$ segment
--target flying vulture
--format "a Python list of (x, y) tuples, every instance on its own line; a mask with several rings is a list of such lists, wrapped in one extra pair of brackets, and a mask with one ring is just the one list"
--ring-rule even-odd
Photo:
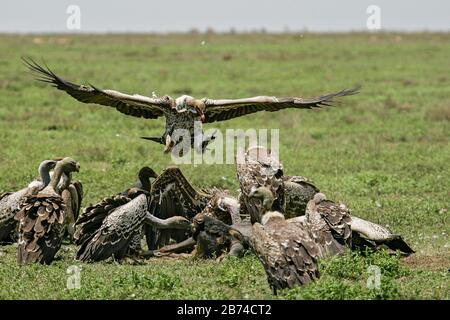
[[(182, 155), (187, 148), (194, 147), (197, 152), (203, 152), (211, 141), (215, 139), (214, 135), (205, 136), (200, 124), (228, 120), (261, 111), (273, 112), (288, 108), (310, 109), (325, 106), (330, 106), (335, 98), (356, 94), (359, 88), (347, 89), (313, 98), (263, 96), (235, 99), (222, 99), (216, 100), (207, 98), (197, 99), (187, 95), (183, 95), (175, 99), (169, 96), (151, 97), (135, 94), (131, 95), (108, 89), (101, 89), (92, 85), (81, 85), (70, 82), (58, 76), (47, 67), (41, 66), (30, 58), (23, 58), (24, 62), (40, 81), (49, 83), (58, 89), (66, 92), (74, 98), (81, 102), (98, 104), (111, 107), (126, 115), (148, 119), (155, 119), (159, 117), (165, 117), (166, 121), (165, 131), (161, 137), (142, 137), (144, 138), (165, 145), (165, 152), (173, 151), (173, 155)], [(199, 130), (195, 130), (195, 123), (199, 123)], [(185, 142), (176, 149), (174, 147)]]

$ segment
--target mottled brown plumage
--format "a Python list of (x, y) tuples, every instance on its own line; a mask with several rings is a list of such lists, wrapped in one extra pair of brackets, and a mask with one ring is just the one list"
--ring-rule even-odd
[[(152, 185), (152, 199), (149, 210), (152, 215), (160, 219), (166, 219), (175, 216), (182, 216), (188, 219), (192, 219), (195, 215), (204, 209), (213, 195), (197, 189), (192, 186), (177, 167), (169, 167), (164, 169)], [(185, 240), (190, 235), (183, 230), (159, 229), (149, 225), (144, 226), (147, 243), (149, 250), (154, 250), (168, 244), (172, 238), (177, 242)]]
[(60, 247), (64, 233), (66, 220), (65, 204), (63, 198), (55, 191), (63, 173), (69, 174), (74, 171), (79, 171), (79, 164), (74, 160), (70, 158), (65, 158), (56, 164), (55, 171), (48, 186), (35, 195), (26, 196), (19, 212), (15, 215), (15, 219), (19, 221), (19, 237), (17, 258), (20, 265), (38, 262), (44, 264), (50, 264), (53, 260)]
[(238, 200), (234, 197), (230, 195), (228, 191), (216, 188), (212, 188), (207, 191), (213, 195), (206, 206), (202, 211), (203, 214), (219, 220), (228, 225), (240, 223), (242, 219), (240, 215), (240, 208)]
[(97, 205), (87, 208), (84, 215), (77, 223), (79, 226), (75, 235), (76, 243), (80, 245), (79, 249), (76, 256), (77, 260), (88, 262), (100, 261), (112, 257), (119, 260), (123, 258), (127, 254), (131, 242), (135, 240), (136, 233), (139, 233), (143, 225), (148, 211), (149, 197), (149, 193), (141, 189), (136, 188), (129, 191), (128, 197), (120, 195), (104, 199)]
[(14, 218), (15, 214), (19, 211), (21, 204), (25, 198), (26, 195), (33, 195), (37, 193), (49, 184), (50, 180), (50, 171), (56, 166), (56, 161), (52, 160), (43, 160), (37, 169), (41, 180), (33, 180), (27, 187), (15, 192), (7, 192), (0, 195), (0, 243), (8, 243), (16, 241), (15, 231), (17, 228), (17, 222)]
[(316, 243), (322, 247), (322, 257), (327, 256), (332, 256), (343, 252), (347, 249), (351, 248), (352, 233), (350, 211), (344, 204), (326, 200), (325, 195), (321, 193), (317, 193), (312, 200), (308, 202), (306, 210), (306, 221), (308, 230)]
[(319, 192), (319, 189), (311, 182), (307, 179), (303, 177), (299, 176), (283, 176), (283, 182), (285, 198), (285, 211), (283, 212), (286, 219), (304, 215), (305, 213), (307, 203), (313, 198), (315, 194)]
[(278, 161), (277, 157), (264, 147), (259, 146), (257, 147), (249, 148), (244, 157), (243, 161), (237, 161), (237, 175), (240, 185), (240, 195), (239, 197), (241, 213), (250, 215), (251, 223), (260, 222), (263, 213), (261, 208), (264, 206), (259, 199), (255, 198), (250, 199), (249, 195), (256, 189), (260, 187), (268, 188), (274, 196), (273, 204), (271, 210), (284, 212), (285, 208), (284, 189), (282, 175), (283, 177), (283, 169), (282, 164)]
[(157, 177), (156, 173), (149, 167), (142, 167), (138, 174), (138, 179), (132, 188), (129, 188), (120, 193), (110, 197), (106, 197), (98, 203), (85, 208), (83, 214), (76, 223), (76, 231), (74, 237), (76, 244), (80, 246), (77, 255), (78, 259), (84, 261), (98, 261), (106, 259), (113, 256), (117, 259), (122, 259), (129, 250), (134, 254), (140, 251), (140, 243), (142, 235), (143, 224), (149, 207), (151, 187), (150, 179)]
[(66, 219), (66, 231), (70, 239), (73, 239), (74, 234), (75, 230), (75, 223), (78, 218), (81, 209), (81, 205), (83, 198), (83, 188), (82, 183), (78, 180), (73, 180), (71, 174), (63, 174), (63, 175), (59, 184), (57, 192), (63, 199), (65, 205)]
[(263, 209), (265, 212), (260, 222), (253, 223), (251, 242), (252, 247), (265, 269), (270, 287), (273, 289), (275, 294), (277, 289), (291, 288), (295, 286), (309, 283), (319, 276), (317, 264), (318, 259), (322, 256), (321, 248), (312, 238), (308, 230), (297, 224), (288, 222), (284, 217), (282, 213), (275, 211), (269, 211), (275, 198), (267, 187), (260, 187), (252, 192), (248, 197), (260, 199), (264, 204)]
[[(177, 167), (168, 167), (157, 178), (152, 185), (152, 201), (150, 209), (151, 214), (161, 219), (165, 219), (175, 216), (182, 216), (188, 219), (192, 219), (196, 214), (202, 212), (206, 215), (217, 218), (223, 222), (231, 224), (240, 219), (239, 214), (239, 205), (236, 199), (229, 195), (229, 193), (225, 190), (214, 188), (203, 190), (198, 189), (192, 186)], [(148, 246), (151, 251), (169, 244), (171, 239), (179, 242), (184, 240), (190, 235), (184, 231), (157, 229), (150, 226), (146, 226), (146, 237)]]

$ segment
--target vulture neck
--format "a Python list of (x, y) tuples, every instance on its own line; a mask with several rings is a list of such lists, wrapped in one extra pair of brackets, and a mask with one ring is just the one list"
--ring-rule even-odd
[(48, 185), (50, 182), (50, 172), (49, 168), (45, 165), (41, 164), (38, 169), (39, 174), (44, 187)]
[(138, 176), (141, 186), (141, 188), (146, 191), (151, 191), (151, 187), (150, 178), (144, 175), (141, 175), (140, 173), (139, 178)]
[(190, 229), (190, 225), (185, 225), (180, 223), (176, 216), (171, 217), (166, 219), (161, 219), (156, 217), (151, 214), (147, 213), (146, 220), (147, 223), (157, 228), (158, 229)]
[(62, 180), (61, 187), (64, 188), (68, 188), (71, 182), (71, 173), (65, 173), (63, 172), (62, 176)]
[(52, 188), (54, 190), (56, 190), (59, 182), (64, 172), (64, 170), (62, 166), (58, 165), (56, 165), (55, 169), (49, 184), (48, 186)]

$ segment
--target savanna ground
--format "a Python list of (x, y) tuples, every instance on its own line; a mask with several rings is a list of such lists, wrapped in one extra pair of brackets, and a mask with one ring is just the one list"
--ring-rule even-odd
[[(75, 82), (90, 83), (102, 88), (111, 88), (130, 93), (173, 95), (189, 94), (198, 97), (229, 98), (259, 95), (312, 96), (360, 84), (364, 87), (359, 95), (342, 99), (339, 107), (316, 111), (290, 110), (274, 113), (261, 113), (205, 126), (209, 128), (280, 128), (280, 157), (288, 174), (306, 176), (313, 180), (330, 199), (345, 202), (357, 216), (388, 226), (405, 238), (417, 252), (406, 259), (382, 253), (366, 256), (350, 254), (321, 263), (322, 277), (314, 284), (272, 296), (262, 266), (251, 253), (240, 259), (227, 259), (223, 262), (167, 259), (153, 259), (140, 266), (111, 262), (81, 264), (73, 260), (75, 246), (64, 245), (52, 266), (34, 265), (20, 268), (15, 263), (15, 246), (0, 246), (0, 299), (7, 299), (129, 299), (193, 298), (244, 299), (354, 299), (449, 299), (450, 241), (449, 199), (450, 127), (450, 34), (372, 34), (316, 35), (306, 33), (285, 35), (229, 35), (199, 34), (160, 36), (152, 35), (65, 36), (0, 36), (0, 192), (20, 189), (35, 177), (40, 160), (69, 155), (81, 162), (82, 170), (75, 175), (85, 184), (85, 206), (132, 184), (140, 167), (148, 165), (159, 171), (171, 164), (169, 156), (162, 154), (162, 146), (137, 138), (143, 135), (161, 135), (164, 124), (162, 120), (149, 121), (125, 116), (109, 108), (79, 103), (65, 94), (32, 80), (19, 59), (23, 54), (47, 62), (55, 72)], [(238, 186), (234, 165), (182, 165), (181, 169), (193, 184), (204, 187), (213, 186), (227, 188), (236, 194)], [(72, 265), (81, 266), (81, 289), (66, 289), (67, 268)], [(381, 288), (377, 290), (366, 288), (369, 265), (377, 265), (381, 271)]]

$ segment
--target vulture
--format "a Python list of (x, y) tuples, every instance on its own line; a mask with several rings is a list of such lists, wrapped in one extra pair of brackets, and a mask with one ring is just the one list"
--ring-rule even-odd
[[(409, 255), (415, 252), (403, 239), (400, 235), (394, 233), (385, 227), (375, 223), (358, 217), (352, 214), (345, 204), (340, 203), (338, 204), (328, 200), (322, 193), (317, 193), (307, 206), (306, 215), (287, 219), (288, 223), (293, 223), (303, 228), (309, 229), (318, 242), (325, 245), (325, 255), (331, 255), (342, 252), (345, 248), (349, 247), (353, 250), (362, 250), (367, 249), (374, 250), (378, 250), (385, 247), (394, 251), (399, 251), (404, 255)], [(326, 225), (327, 224), (326, 232), (321, 234), (321, 229)], [(347, 230), (350, 226), (351, 234)], [(323, 215), (323, 219), (319, 218)]]
[(77, 100), (84, 103), (92, 103), (112, 107), (126, 115), (148, 119), (155, 119), (159, 117), (165, 117), (166, 124), (164, 134), (160, 137), (143, 137), (143, 138), (165, 145), (164, 152), (172, 152), (176, 156), (184, 154), (185, 150), (192, 147), (199, 153), (204, 152), (208, 144), (215, 139), (214, 135), (205, 136), (202, 129), (202, 124), (228, 120), (261, 111), (273, 112), (288, 108), (309, 109), (332, 105), (335, 98), (356, 94), (359, 88), (347, 89), (313, 98), (259, 96), (250, 98), (232, 99), (221, 99), (217, 100), (205, 98), (197, 99), (187, 95), (183, 95), (175, 99), (169, 96), (157, 97), (151, 97), (135, 94), (131, 95), (108, 89), (100, 89), (92, 85), (81, 85), (70, 82), (58, 76), (47, 67), (42, 67), (30, 58), (23, 58), (24, 63), (36, 75), (38, 80), (48, 83), (60, 90), (64, 91)]
[(307, 228), (295, 223), (289, 223), (280, 212), (271, 210), (273, 203), (275, 199), (270, 189), (266, 187), (259, 187), (252, 192), (248, 197), (259, 199), (263, 205), (262, 209), (264, 213), (260, 221), (254, 223), (252, 229), (251, 242), (252, 248), (264, 267), (268, 280), (269, 285), (276, 295), (278, 289), (284, 289), (306, 284), (312, 281), (319, 276), (319, 272), (317, 263), (322, 254), (322, 248), (313, 238)]
[(250, 147), (245, 154), (243, 161), (237, 161), (236, 167), (238, 180), (240, 185), (240, 193), (239, 198), (241, 214), (245, 213), (250, 215), (251, 223), (260, 222), (261, 218), (261, 206), (265, 207), (265, 205), (260, 203), (258, 198), (250, 198), (249, 195), (256, 189), (260, 187), (264, 187), (269, 189), (274, 197), (270, 211), (277, 211), (283, 213), (285, 209), (285, 196), (283, 178), (283, 166), (271, 152), (262, 146)]
[(316, 193), (313, 199), (308, 202), (306, 210), (306, 221), (307, 229), (314, 240), (322, 249), (322, 257), (332, 256), (343, 252), (352, 246), (352, 237), (350, 210), (342, 203), (338, 204), (327, 199), (323, 193)]
[(151, 193), (151, 184), (148, 182), (150, 177), (155, 177), (154, 171), (147, 167), (143, 167), (139, 173), (139, 180), (134, 187), (128, 189), (114, 196), (105, 198), (100, 202), (85, 209), (83, 214), (76, 223), (75, 244), (80, 246), (75, 259), (82, 261), (91, 262), (104, 260), (112, 257), (118, 260), (122, 259), (129, 253), (131, 248), (132, 253), (139, 250), (142, 228), (145, 223), (161, 228), (182, 229), (190, 229), (190, 221), (183, 217), (178, 216), (174, 216), (167, 219), (161, 219), (149, 213), (152, 200)]
[(11, 234), (16, 228), (17, 222), (14, 218), (20, 207), (20, 205), (26, 195), (31, 195), (36, 193), (48, 185), (50, 181), (50, 171), (56, 166), (56, 161), (52, 160), (44, 160), (39, 166), (38, 170), (40, 178), (40, 180), (33, 180), (27, 187), (16, 192), (8, 192), (0, 195), (0, 243), (8, 243), (16, 240), (11, 238)]
[(313, 198), (316, 193), (321, 191), (310, 181), (307, 178), (299, 176), (283, 176), (283, 183), (285, 198), (285, 206), (284, 215), (286, 219), (297, 217), (305, 214), (307, 203)]
[(408, 243), (404, 241), (401, 235), (394, 233), (387, 228), (375, 223), (357, 217), (353, 215), (351, 217), (352, 241), (352, 247), (355, 249), (360, 249), (367, 248), (377, 250), (385, 246), (386, 247), (394, 251), (399, 251), (405, 255), (409, 255), (415, 252)]
[(57, 162), (54, 172), (49, 184), (43, 189), (36, 194), (30, 194), (25, 197), (20, 209), (16, 214), (14, 218), (19, 221), (19, 237), (17, 258), (20, 265), (33, 263), (50, 264), (53, 260), (60, 247), (64, 235), (66, 220), (66, 216), (64, 200), (56, 191), (59, 181), (64, 173), (69, 176), (74, 171), (78, 172), (80, 167), (79, 163), (72, 159), (67, 157)]
[[(196, 214), (205, 211), (204, 214), (217, 218), (226, 223), (230, 223), (239, 218), (239, 205), (236, 199), (230, 196), (226, 190), (216, 188), (212, 188), (207, 190), (200, 190), (192, 186), (177, 167), (169, 167), (164, 170), (152, 184), (152, 200), (149, 211), (154, 216), (161, 219), (166, 219), (172, 216), (183, 216), (190, 220), (192, 220)], [(160, 228), (155, 229), (149, 225), (145, 225), (145, 232), (147, 243), (149, 250), (154, 250), (169, 244), (171, 239), (177, 242), (186, 240), (189, 236), (189, 232), (182, 230), (163, 230)]]
[(286, 219), (304, 215), (307, 204), (319, 190), (313, 183), (306, 178), (301, 176), (285, 176), (283, 170), (283, 165), (273, 153), (262, 146), (256, 146), (248, 149), (242, 162), (237, 161), (237, 175), (240, 185), (240, 193), (239, 198), (241, 214), (250, 214), (252, 223), (260, 221), (261, 216), (260, 209), (261, 205), (257, 198), (249, 199), (249, 194), (259, 187), (266, 187), (270, 189), (275, 198), (272, 209), (271, 210), (283, 213)]
[(66, 218), (66, 230), (70, 239), (73, 240), (75, 229), (75, 223), (78, 218), (80, 212), (83, 195), (83, 187), (81, 182), (77, 180), (72, 179), (71, 173), (63, 173), (61, 180), (57, 187), (57, 193), (60, 194), (64, 201), (65, 206)]

